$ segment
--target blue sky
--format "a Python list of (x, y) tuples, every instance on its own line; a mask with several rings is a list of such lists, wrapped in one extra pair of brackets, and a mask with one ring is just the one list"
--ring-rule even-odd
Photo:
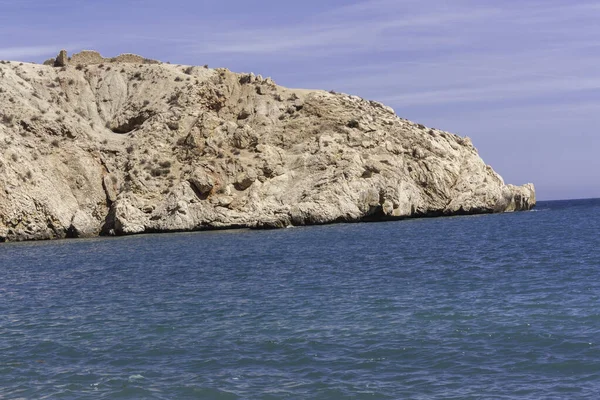
[(101, 1), (46, 0), (0, 0), (0, 59), (42, 62), (63, 47), (71, 52), (94, 48), (107, 57), (129, 51), (172, 63), (223, 66), (237, 72), (253, 72), (274, 78), (277, 83), (290, 87), (331, 89), (381, 101), (393, 107), (399, 116), (434, 127), (471, 137), (484, 160), (503, 176), (508, 184), (536, 183), (539, 200), (590, 197), (600, 197), (600, 7), (598, 1), (530, 1), (430, 0), (266, 1), (105, 0)]

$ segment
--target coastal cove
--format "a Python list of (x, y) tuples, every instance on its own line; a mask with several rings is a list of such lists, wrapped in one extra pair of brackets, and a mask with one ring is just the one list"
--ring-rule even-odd
[(597, 276), (600, 217), (600, 199), (539, 202), (533, 211), (375, 223), (340, 224), (265, 231), (234, 230), (2, 244), (0, 257), (0, 397), (13, 398), (198, 398), (233, 399), (254, 397), (391, 399), (402, 398), (556, 398), (593, 397), (600, 389), (600, 318), (598, 313), (600, 286)]

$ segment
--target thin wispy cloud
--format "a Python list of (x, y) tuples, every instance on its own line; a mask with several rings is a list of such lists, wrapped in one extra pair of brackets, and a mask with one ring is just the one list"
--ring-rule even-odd
[[(214, 29), (209, 36), (210, 40), (202, 41), (190, 40), (186, 50), (202, 53), (228, 53), (237, 54), (260, 53), (283, 53), (293, 56), (295, 52), (311, 49), (324, 49), (331, 53), (354, 53), (358, 51), (391, 50), (408, 50), (421, 49), (425, 46), (447, 46), (462, 43), (462, 39), (449, 37), (435, 32), (432, 27), (439, 29), (443, 27), (449, 28), (453, 26), (493, 15), (496, 10), (478, 10), (410, 16), (401, 14), (397, 15), (382, 12), (371, 18), (353, 19), (348, 14), (348, 8), (342, 8), (338, 10), (290, 25), (229, 29), (224, 32)], [(405, 32), (419, 31), (408, 40)], [(184, 44), (187, 38), (179, 36), (176, 41)]]
[(30, 57), (35, 57), (55, 55), (58, 50), (62, 48), (60, 45), (56, 45), (52, 46), (48, 45), (49, 46), (32, 46), (10, 47), (0, 47), (0, 59), (8, 59), (17, 60)]
[(537, 97), (547, 95), (559, 95), (566, 92), (589, 90), (600, 90), (600, 77), (595, 79), (579, 79), (531, 80), (523, 82), (505, 83), (504, 82), (493, 85), (454, 88), (443, 90), (432, 90), (400, 94), (379, 98), (384, 102), (397, 104), (401, 106), (407, 106), (464, 102), (477, 102), (501, 100), (512, 100)]
[[(572, 4), (558, 1), (494, 4), (465, 0), (458, 0), (449, 5), (440, 1), (424, 3), (415, 1), (375, 0), (345, 5), (304, 19), (277, 25), (250, 24), (242, 20), (237, 28), (219, 29), (211, 25), (203, 27), (201, 36), (209, 40), (196, 40), (196, 33), (178, 35), (173, 45), (187, 54), (222, 57), (281, 59), (300, 64), (308, 63), (325, 64), (331, 72), (329, 76), (322, 71), (311, 87), (333, 88), (387, 101), (396, 106), (488, 101), (541, 96), (562, 91), (597, 89), (596, 81), (600, 74), (594, 71), (600, 57), (588, 51), (600, 46), (600, 39), (591, 24), (582, 24), (580, 29), (590, 31), (587, 41), (580, 42), (581, 33), (566, 29), (581, 20), (587, 21), (600, 16), (600, 6), (591, 2)], [(591, 74), (585, 82), (571, 82), (583, 73)], [(576, 66), (569, 66), (569, 56), (580, 58)], [(370, 68), (375, 59), (378, 71), (375, 75)]]

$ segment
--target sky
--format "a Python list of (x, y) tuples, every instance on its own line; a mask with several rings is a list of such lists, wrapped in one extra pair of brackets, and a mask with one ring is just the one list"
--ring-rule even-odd
[(429, 126), (470, 137), (484, 160), (512, 184), (535, 183), (538, 200), (600, 197), (600, 2), (583, 0), (514, 0), (492, 1), (470, 0), (318, 0), (289, 1), (115, 0), (93, 1), (68, 0), (0, 0), (0, 59), (41, 62), (65, 48), (71, 53), (85, 49), (99, 50), (106, 57), (128, 52), (174, 63), (225, 67), (236, 72), (252, 72), (273, 78), (279, 84), (289, 87), (334, 90), (380, 101), (394, 108), (399, 116)]

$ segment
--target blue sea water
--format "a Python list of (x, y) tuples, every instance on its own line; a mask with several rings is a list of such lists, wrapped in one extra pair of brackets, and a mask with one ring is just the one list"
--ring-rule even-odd
[(52, 399), (347, 399), (529, 399), (598, 398), (600, 391), (600, 200), (541, 202), (533, 212), (309, 227), (270, 231), (227, 231), (27, 243), (0, 244), (0, 399)]

